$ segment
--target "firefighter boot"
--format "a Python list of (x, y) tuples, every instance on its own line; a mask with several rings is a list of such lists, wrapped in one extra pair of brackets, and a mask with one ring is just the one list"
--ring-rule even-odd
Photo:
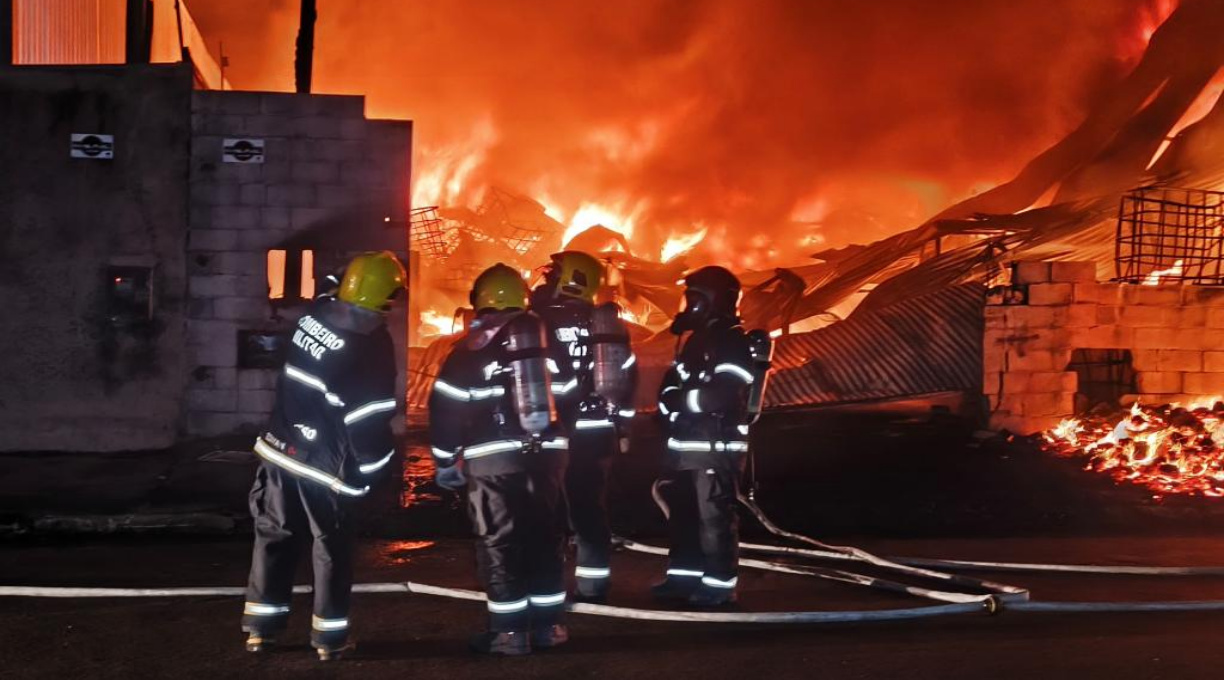
[(700, 584), (696, 578), (684, 576), (677, 577), (669, 575), (663, 581), (651, 586), (651, 594), (657, 601), (666, 602), (683, 602), (688, 600), (698, 588)]
[(556, 647), (566, 643), (569, 639), (568, 628), (562, 624), (554, 624), (552, 625), (533, 628), (530, 637), (530, 643), (533, 648), (548, 649)]
[(340, 660), (346, 654), (355, 649), (355, 644), (351, 641), (346, 641), (338, 645), (316, 643), (312, 643), (321, 662), (327, 662)]
[(473, 651), (481, 654), (511, 656), (527, 655), (532, 651), (528, 633), (524, 631), (487, 631), (473, 636), (470, 640), (469, 646)]
[(579, 576), (576, 580), (576, 585), (574, 593), (572, 597), (575, 601), (597, 604), (602, 604), (607, 603), (609, 587), (609, 580), (605, 577), (596, 579)]
[(269, 651), (274, 647), (276, 642), (275, 638), (269, 635), (256, 632), (250, 632), (245, 646), (247, 651), (253, 653), (260, 653)]
[(735, 603), (737, 599), (735, 588), (712, 587), (704, 584), (692, 592), (687, 601), (689, 605), (701, 608), (717, 608), (731, 605)]

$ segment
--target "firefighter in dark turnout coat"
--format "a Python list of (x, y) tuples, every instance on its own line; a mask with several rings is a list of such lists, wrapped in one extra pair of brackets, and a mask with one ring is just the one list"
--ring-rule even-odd
[(569, 636), (562, 622), (565, 598), (563, 567), (564, 520), (560, 506), (568, 443), (556, 424), (543, 324), (527, 308), (527, 286), (517, 271), (499, 263), (476, 279), (470, 298), (476, 315), (466, 335), (457, 341), (441, 368), (430, 397), (430, 440), (438, 485), (455, 490), (467, 485), (469, 511), (477, 538), (477, 564), (488, 598), (489, 630), (472, 638), (472, 649), (484, 653), (516, 655), (564, 643)]
[(255, 442), (255, 453), (262, 459), (250, 497), (256, 537), (242, 625), (249, 634), (247, 649), (256, 653), (267, 649), (287, 624), (298, 547), (313, 538), (314, 606), (311, 640), (322, 661), (337, 658), (348, 646), (350, 592), (352, 581), (354, 499), (365, 495), (375, 474), (387, 466), (395, 452), (390, 423), (396, 411), (396, 359), (384, 316), (392, 297), (404, 287), (405, 272), (393, 253), (384, 252), (362, 254), (348, 264), (337, 295), (318, 298), (293, 329), (288, 355), (278, 382), (276, 402), (266, 431)]
[(666, 579), (651, 590), (659, 599), (683, 599), (696, 606), (720, 606), (734, 601), (737, 582), (738, 537), (736, 509), (738, 486), (748, 448), (749, 417), (747, 400), (753, 382), (764, 380), (738, 316), (739, 282), (729, 271), (720, 267), (703, 267), (685, 278), (685, 309), (675, 318), (671, 331), (678, 335), (688, 334), (672, 366), (663, 377), (658, 404), (667, 434), (667, 471), (657, 485), (670, 509), (671, 545)]
[(630, 347), (628, 331), (615, 303), (593, 304), (604, 279), (604, 266), (593, 256), (573, 250), (553, 254), (542, 283), (532, 292), (532, 310), (544, 320), (549, 342), (553, 389), (560, 418), (569, 440), (570, 452), (565, 489), (570, 525), (575, 535), (577, 554), (575, 570), (577, 600), (606, 602), (611, 572), (609, 564), (612, 537), (606, 505), (608, 478), (614, 454), (628, 441), (628, 429), (634, 415), (633, 398), (637, 382), (636, 359)]

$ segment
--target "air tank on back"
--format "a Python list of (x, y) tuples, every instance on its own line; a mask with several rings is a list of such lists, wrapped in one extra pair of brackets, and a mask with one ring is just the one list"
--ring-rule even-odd
[(596, 307), (592, 312), (591, 321), (592, 370), (593, 384), (595, 392), (612, 404), (622, 404), (633, 395), (628, 394), (631, 386), (627, 371), (632, 353), (627, 329), (620, 319), (620, 308), (614, 303), (606, 303)]
[(751, 371), (754, 379), (749, 389), (747, 401), (747, 417), (749, 423), (754, 423), (761, 415), (772, 360), (773, 346), (772, 339), (765, 330), (756, 329), (747, 333), (747, 337), (752, 363)]
[(551, 387), (551, 382), (546, 360), (546, 338), (543, 325), (538, 317), (530, 313), (522, 313), (508, 323), (507, 348), (511, 356), (510, 363), (513, 375), (513, 400), (522, 428), (530, 434), (540, 434), (555, 420), (555, 409)]

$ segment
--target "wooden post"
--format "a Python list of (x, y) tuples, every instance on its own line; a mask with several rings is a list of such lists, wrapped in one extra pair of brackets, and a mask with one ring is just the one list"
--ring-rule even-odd
[(153, 12), (152, 0), (127, 0), (126, 11), (125, 62), (129, 64), (145, 64), (150, 62)]
[(314, 42), (314, 32), (317, 15), (316, 0), (301, 0), (300, 23), (296, 44), (295, 67), (295, 84), (297, 93), (310, 93), (311, 89)]
[(15, 54), (14, 25), (13, 15), (14, 11), (14, 4), (12, 0), (0, 0), (0, 66), (10, 65), (14, 63)]

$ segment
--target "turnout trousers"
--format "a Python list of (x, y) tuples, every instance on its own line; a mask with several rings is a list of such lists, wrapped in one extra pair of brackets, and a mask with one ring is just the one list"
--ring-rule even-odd
[(661, 489), (669, 507), (669, 525), (671, 537), (667, 578), (679, 581), (700, 581), (705, 588), (734, 589), (737, 583), (738, 551), (738, 520), (736, 509), (741, 464), (734, 467), (724, 466), (702, 469), (673, 469), (664, 474)]
[(587, 430), (576, 430), (570, 438), (570, 458), (565, 480), (565, 485), (570, 527), (575, 537), (576, 561), (575, 574), (578, 594), (585, 597), (606, 597), (610, 582), (609, 562), (612, 536), (607, 509), (607, 486), (613, 457), (619, 449), (619, 441), (616, 427)]
[(532, 627), (546, 627), (560, 622), (565, 602), (564, 574), (564, 518), (561, 512), (561, 487), (566, 466), (549, 461), (525, 471), (491, 475), (474, 475), (470, 478), (468, 496), (469, 512), (477, 539), (476, 550), (478, 572), (486, 591), (490, 630), (497, 632), (525, 631)]
[(250, 507), (254, 521), (254, 548), (242, 624), (243, 630), (274, 636), (285, 629), (289, 612), (297, 557), (305, 544), (310, 543), (314, 578), (314, 601), (311, 640), (315, 646), (337, 647), (345, 645), (348, 635), (348, 619), (353, 572), (354, 534), (350, 501), (341, 498), (322, 485), (302, 479), (268, 463), (262, 463), (250, 494)]

